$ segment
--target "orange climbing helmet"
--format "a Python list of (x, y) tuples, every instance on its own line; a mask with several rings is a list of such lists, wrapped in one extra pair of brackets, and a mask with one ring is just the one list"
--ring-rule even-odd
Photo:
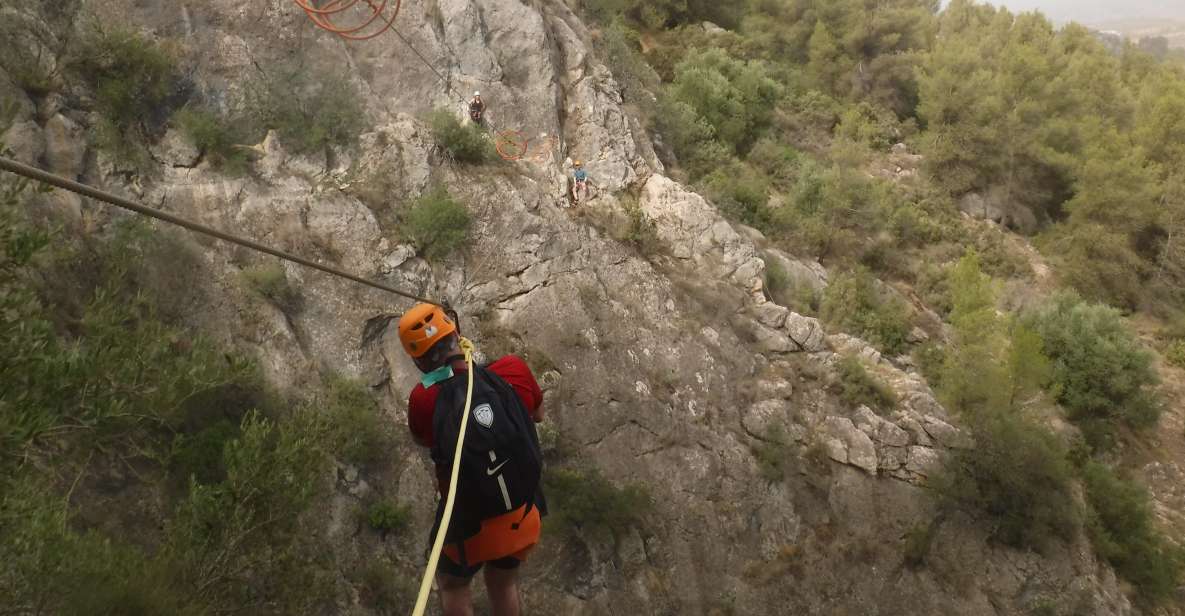
[(456, 325), (441, 307), (426, 303), (419, 303), (407, 311), (400, 319), (398, 327), (400, 340), (406, 352), (413, 358), (421, 357), (438, 342), (457, 331)]

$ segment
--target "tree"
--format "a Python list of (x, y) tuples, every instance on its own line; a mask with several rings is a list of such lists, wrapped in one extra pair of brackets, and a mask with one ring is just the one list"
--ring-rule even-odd
[(947, 352), (942, 373), (942, 394), (951, 406), (960, 411), (979, 414), (1004, 409), (1008, 400), (1008, 387), (1009, 377), (1005, 360), (1005, 344), (1000, 334), (1001, 318), (996, 314), (995, 293), (991, 279), (982, 272), (977, 254), (969, 251), (950, 272), (949, 279), (953, 307), (950, 317), (954, 330), (954, 338)]
[(1022, 402), (1022, 398), (1038, 392), (1047, 385), (1052, 375), (1052, 363), (1044, 353), (1043, 343), (1039, 334), (1022, 323), (1013, 323), (1007, 358), (1007, 369), (1009, 380), (1008, 392), (1009, 396), (1008, 404), (1010, 408), (1017, 409)]
[(1052, 360), (1052, 390), (1055, 397), (1084, 430), (1094, 446), (1106, 446), (1117, 423), (1139, 428), (1155, 424), (1161, 412), (1155, 388), (1158, 380), (1151, 355), (1124, 322), (1118, 311), (1105, 305), (1086, 303), (1075, 294), (1062, 294), (1027, 320), (1026, 324), (1040, 335), (1044, 349)]
[(720, 48), (692, 51), (677, 65), (671, 91), (677, 100), (689, 106), (708, 125), (712, 127), (715, 139), (738, 152), (746, 152), (767, 126), (775, 103), (782, 93), (782, 86), (768, 77), (764, 66), (761, 62), (737, 60)]
[(809, 41), (807, 70), (818, 86), (825, 91), (836, 91), (840, 86), (839, 82), (846, 71), (844, 55), (837, 40), (823, 21), (817, 21)]

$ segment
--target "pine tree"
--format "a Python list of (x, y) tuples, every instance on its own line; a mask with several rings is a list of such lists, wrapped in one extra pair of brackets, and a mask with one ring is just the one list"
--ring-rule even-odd
[(949, 280), (953, 306), (950, 318), (955, 334), (947, 353), (942, 375), (943, 394), (949, 404), (960, 411), (979, 414), (998, 411), (1005, 407), (1008, 399), (1008, 378), (1005, 361), (1005, 341), (1001, 335), (1001, 319), (996, 313), (994, 288), (991, 279), (982, 272), (978, 255), (969, 251), (950, 272)]

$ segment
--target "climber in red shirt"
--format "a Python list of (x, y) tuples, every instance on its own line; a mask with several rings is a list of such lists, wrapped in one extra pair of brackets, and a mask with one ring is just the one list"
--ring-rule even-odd
[[(472, 614), (470, 582), (475, 574), (484, 567), (484, 577), (494, 616), (515, 616), (519, 615), (518, 568), (539, 539), (542, 501), (536, 506), (527, 506), (480, 522), (480, 532), (457, 544), (446, 544), (436, 574), (445, 616)], [(429, 449), (434, 446), (434, 418), (438, 396), (451, 379), (458, 378), (465, 382), (467, 366), (459, 346), (459, 331), (454, 321), (440, 307), (429, 304), (418, 304), (406, 313), (399, 322), (399, 333), (403, 347), (423, 374), (421, 381), (410, 392), (408, 406), (408, 426), (416, 442)], [(542, 392), (527, 364), (517, 356), (505, 356), (486, 366), (485, 370), (510, 385), (531, 420), (537, 423), (543, 420)], [(441, 498), (447, 493), (451, 468), (438, 460), (435, 467)], [(537, 449), (537, 436), (531, 426), (530, 433)]]

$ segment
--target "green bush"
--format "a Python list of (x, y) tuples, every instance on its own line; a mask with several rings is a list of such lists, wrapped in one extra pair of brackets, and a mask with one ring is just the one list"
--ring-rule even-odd
[(865, 101), (846, 108), (840, 115), (839, 121), (834, 130), (834, 135), (873, 149), (885, 149), (897, 140), (900, 130), (896, 119), (890, 111), (882, 108), (876, 108)]
[(1048, 599), (1041, 599), (1034, 603), (1033, 607), (1029, 611), (1030, 616), (1058, 616), (1059, 612), (1056, 603)]
[(792, 184), (785, 187), (786, 198), (784, 204), (770, 212), (770, 230), (783, 234), (797, 250), (801, 250), (821, 259), (830, 256), (851, 257), (867, 250), (868, 238), (878, 235), (886, 227), (885, 216), (889, 208), (884, 204), (898, 200), (891, 185), (873, 180), (854, 169), (859, 167), (838, 161), (827, 165), (806, 158), (800, 164)]
[(664, 144), (670, 147), (678, 158), (678, 162), (686, 169), (692, 178), (698, 178), (732, 159), (729, 148), (715, 139), (715, 129), (699, 116), (693, 107), (665, 90), (658, 94), (655, 124)]
[(360, 466), (370, 466), (380, 463), (391, 448), (391, 440), (387, 422), (376, 400), (363, 382), (339, 377), (330, 377), (326, 383), (326, 390), (321, 410), (329, 419), (332, 426), (330, 452), (345, 462)]
[(651, 255), (657, 252), (661, 246), (661, 241), (658, 237), (656, 223), (645, 214), (636, 199), (625, 199), (623, 205), (626, 215), (626, 225), (622, 237), (622, 241), (638, 250), (643, 255)]
[(768, 77), (767, 68), (760, 62), (739, 60), (720, 48), (690, 51), (675, 67), (675, 77), (670, 87), (675, 98), (687, 105), (712, 129), (714, 138), (735, 152), (745, 153), (768, 126), (774, 105), (782, 93), (782, 86)]
[(797, 313), (810, 316), (814, 316), (818, 312), (820, 298), (818, 292), (808, 285), (797, 286), (793, 279), (777, 259), (768, 257), (764, 259), (766, 264), (765, 275), (765, 285), (770, 299), (779, 304), (790, 308)]
[(197, 107), (187, 107), (178, 111), (173, 117), (173, 121), (181, 130), (186, 137), (206, 158), (214, 168), (230, 175), (237, 176), (246, 173), (250, 166), (250, 156), (240, 145), (247, 139), (242, 119), (227, 117), (205, 108)]
[(1164, 355), (1168, 363), (1179, 368), (1185, 368), (1185, 340), (1177, 340), (1172, 342), (1166, 347)]
[(837, 364), (840, 380), (840, 398), (851, 407), (868, 406), (882, 414), (889, 412), (895, 407), (898, 401), (895, 393), (886, 385), (869, 374), (859, 359), (851, 356), (845, 356)]
[(758, 464), (759, 473), (768, 481), (773, 482), (783, 481), (790, 464), (792, 451), (789, 439), (784, 429), (778, 424), (768, 429), (762, 439), (756, 440), (750, 448)]
[(1137, 482), (1121, 478), (1098, 462), (1088, 462), (1083, 470), (1088, 506), (1086, 527), (1096, 551), (1116, 569), (1117, 573), (1135, 585), (1144, 599), (1152, 603), (1158, 603), (1171, 598), (1182, 581), (1182, 574), (1185, 569), (1185, 552), (1166, 541), (1154, 527), (1155, 519), (1147, 490)]
[(437, 186), (424, 194), (414, 202), (403, 217), (402, 231), (410, 242), (415, 246), (422, 256), (431, 259), (444, 257), (461, 247), (466, 241), (470, 224), (470, 214), (465, 206), (453, 198), (443, 186)]
[(838, 274), (824, 291), (821, 307), (822, 319), (833, 326), (861, 337), (890, 354), (896, 355), (905, 351), (907, 337), (910, 330), (906, 306), (898, 299), (885, 293), (878, 288), (876, 279), (863, 267)]
[(314, 496), (327, 490), (324, 478), (329, 472), (329, 459), (323, 444), (329, 427), (324, 417), (312, 409), (296, 412), (278, 423), (251, 412), (243, 418), (239, 437), (227, 443), (223, 453), (227, 479), (214, 485), (191, 484), (188, 496), (180, 503), (168, 529), (166, 554), (170, 555), (178, 586), (193, 593), (199, 605), (224, 606), (244, 606), (259, 600), (260, 588), (273, 599), (276, 611), (303, 611), (300, 603), (317, 601), (317, 581), (321, 577), (318, 549), (308, 544), (316, 535), (302, 525), (303, 515), (314, 502)]
[(769, 196), (769, 184), (765, 177), (751, 166), (739, 162), (735, 162), (729, 166), (719, 168), (705, 177), (700, 184), (700, 189), (727, 218), (768, 232), (770, 230), (769, 215), (766, 206)]
[(120, 29), (105, 31), (96, 29), (89, 32), (81, 39), (72, 68), (93, 90), (96, 109), (103, 120), (99, 143), (115, 153), (140, 163), (145, 156), (142, 143), (168, 116), (169, 100), (178, 93), (179, 75), (176, 56), (173, 51), (134, 32)]
[(1081, 516), (1071, 488), (1072, 470), (1066, 459), (1066, 453), (1059, 441), (1042, 426), (1013, 413), (996, 413), (974, 418), (971, 423), (975, 447), (956, 450), (945, 468), (931, 480), (943, 507), (963, 509), (983, 515), (989, 520), (992, 538), (1010, 546), (1040, 550), (1053, 539), (1070, 540), (1078, 531)]
[(494, 159), (496, 155), (491, 142), (482, 127), (472, 123), (464, 124), (452, 113), (446, 109), (436, 109), (430, 116), (431, 131), (436, 144), (445, 150), (454, 161), (465, 163), (480, 164)]
[[(315, 493), (325, 491), (327, 427), (320, 412), (277, 413), (273, 420), (240, 406), (253, 397), (232, 393), (260, 391), (259, 371), (234, 353), (191, 331), (157, 321), (146, 289), (127, 281), (138, 260), (151, 257), (141, 234), (120, 229), (89, 244), (64, 242), (53, 254), (37, 254), (46, 237), (21, 216), (22, 195), (8, 179), (0, 178), (0, 335), (5, 352), (0, 365), (0, 521), (0, 551), (9, 556), (0, 565), (0, 592), (8, 607), (22, 613), (212, 613), (216, 612), (307, 613), (325, 594), (324, 541), (317, 526), (302, 523)], [(39, 284), (51, 272), (68, 279), (75, 295), (56, 303)], [(50, 270), (60, 261), (74, 269)], [(243, 420), (227, 426), (229, 416)]]
[(1046, 353), (1053, 361), (1052, 383), (1054, 396), (1069, 412), (1072, 419), (1080, 423), (1094, 423), (1096, 428), (1111, 430), (1107, 426), (1120, 422), (1136, 427), (1150, 426), (1159, 419), (1160, 407), (1155, 388), (1159, 380), (1154, 370), (1152, 355), (1128, 327), (1117, 310), (1098, 304), (1088, 304), (1072, 294), (1062, 294), (1030, 318), (1029, 327), (1040, 335)]
[(367, 559), (356, 573), (354, 582), (359, 592), (359, 601), (364, 605), (374, 610), (377, 614), (384, 615), (401, 613), (409, 605), (414, 604), (417, 590), (416, 584), (417, 580), (410, 579), (397, 573), (392, 565), (379, 560)]
[(640, 525), (653, 506), (652, 498), (642, 484), (633, 484), (622, 487), (615, 486), (595, 469), (581, 471), (562, 469), (547, 469), (544, 475), (544, 488), (550, 507), (548, 525), (560, 531), (582, 535), (607, 535), (617, 537)]
[(758, 141), (749, 152), (746, 160), (771, 179), (783, 182), (791, 180), (801, 164), (803, 155), (791, 146), (783, 144), (773, 139), (767, 137)]
[(904, 561), (907, 566), (915, 569), (920, 567), (924, 564), (929, 552), (937, 526), (937, 521), (928, 523), (920, 523), (908, 531), (904, 538)]
[(211, 484), (225, 480), (225, 469), (223, 465), (223, 454), (226, 444), (239, 436), (239, 424), (223, 419), (192, 433), (180, 433), (175, 439), (170, 458), (170, 473), (187, 483), (193, 481), (199, 484)]
[(927, 341), (914, 350), (913, 356), (921, 373), (926, 379), (933, 390), (938, 391), (943, 388), (942, 377), (943, 370), (946, 362), (946, 351), (940, 344), (934, 341)]
[(410, 525), (411, 517), (411, 510), (409, 506), (399, 504), (389, 500), (381, 500), (374, 503), (367, 509), (366, 516), (367, 523), (372, 529), (381, 533), (384, 537), (390, 533), (401, 533)]
[[(607, 60), (606, 65), (612, 68), (615, 77), (622, 87), (624, 97), (627, 101), (641, 103), (647, 100), (649, 91), (658, 87), (659, 77), (642, 56), (639, 49), (638, 34), (619, 20), (610, 17), (608, 26), (603, 30), (597, 46)], [(644, 115), (651, 107), (647, 105), (640, 109)]]
[(56, 76), (57, 60), (47, 47), (44, 40), (47, 29), (33, 7), (25, 6), (14, 6), (14, 12), (0, 24), (0, 67), (20, 89), (33, 96), (43, 96), (60, 87)]
[(286, 312), (291, 312), (299, 309), (301, 302), (301, 297), (298, 290), (292, 286), (288, 280), (285, 268), (279, 264), (267, 264), (244, 269), (241, 274), (244, 283), (250, 288)]
[(771, 258), (765, 258), (765, 276), (764, 280), (766, 289), (768, 290), (773, 300), (781, 304), (785, 305), (785, 301), (780, 301), (784, 294), (791, 290), (793, 281), (788, 273), (778, 260)]
[(275, 130), (282, 142), (294, 152), (300, 154), (322, 152), (331, 147), (348, 147), (355, 144), (365, 125), (365, 112), (354, 84), (341, 73), (329, 71), (311, 71), (304, 67), (282, 67), (248, 84), (246, 91), (246, 116), (243, 120), (252, 122), (252, 128)]

